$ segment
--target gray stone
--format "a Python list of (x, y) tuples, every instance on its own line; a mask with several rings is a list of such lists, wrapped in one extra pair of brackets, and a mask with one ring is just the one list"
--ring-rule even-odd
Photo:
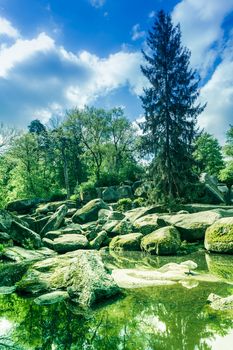
[(55, 291), (50, 293), (44, 294), (34, 299), (34, 302), (39, 305), (47, 305), (54, 304), (60, 302), (61, 302), (68, 299), (69, 297), (68, 293), (65, 291)]
[(60, 206), (58, 209), (51, 217), (41, 231), (41, 235), (44, 235), (45, 233), (59, 229), (63, 222), (68, 210), (68, 207), (65, 205)]
[(96, 221), (98, 218), (98, 214), (101, 209), (109, 209), (109, 206), (101, 199), (95, 199), (89, 202), (76, 212), (72, 218), (73, 222), (82, 224), (85, 223), (93, 221)]
[(33, 247), (34, 248), (39, 248), (41, 245), (41, 237), (35, 232), (15, 221), (12, 221), (11, 228), (9, 233), (12, 239), (16, 242), (27, 248)]
[(68, 252), (74, 251), (74, 250), (87, 248), (89, 245), (89, 243), (87, 239), (84, 235), (76, 234), (64, 234), (66, 235), (61, 235), (58, 237), (52, 240), (45, 238), (43, 239), (43, 243), (50, 248), (61, 254)]
[(137, 251), (141, 250), (140, 246), (141, 240), (143, 236), (141, 233), (131, 233), (129, 234), (123, 235), (114, 237), (111, 241), (109, 247), (109, 248), (115, 250), (119, 249), (129, 251)]

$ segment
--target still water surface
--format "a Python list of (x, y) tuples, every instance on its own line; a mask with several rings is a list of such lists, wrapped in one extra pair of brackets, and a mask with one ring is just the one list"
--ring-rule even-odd
[(227, 311), (221, 312), (212, 310), (206, 302), (209, 294), (213, 292), (222, 296), (233, 295), (233, 256), (206, 255), (202, 252), (183, 257), (149, 257), (139, 253), (106, 255), (104, 257), (105, 261), (109, 268), (157, 268), (169, 262), (179, 262), (191, 259), (197, 263), (199, 272), (208, 272), (222, 278), (222, 283), (212, 283), (202, 282), (192, 288), (186, 288), (180, 284), (170, 286), (143, 288), (129, 291), (122, 297), (84, 314), (66, 302), (48, 306), (37, 306), (32, 299), (22, 298), (15, 294), (9, 295), (0, 295), (0, 350), (10, 349), (25, 350), (143, 350), (233, 350), (233, 311)]

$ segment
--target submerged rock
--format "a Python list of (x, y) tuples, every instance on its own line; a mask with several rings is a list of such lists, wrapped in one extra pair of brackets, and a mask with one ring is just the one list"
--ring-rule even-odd
[(143, 237), (141, 243), (141, 248), (145, 251), (151, 254), (164, 255), (176, 254), (179, 249), (181, 245), (181, 242), (179, 233), (175, 227), (171, 226), (167, 226), (162, 228), (161, 228)]
[(17, 290), (22, 293), (28, 293), (33, 294), (49, 292), (60, 290), (67, 291), (70, 298), (80, 306), (84, 307), (88, 307), (100, 301), (113, 296), (120, 292), (119, 288), (105, 268), (99, 253), (95, 251), (82, 251), (80, 250), (44, 260), (33, 265), (22, 279), (17, 285)]
[(220, 253), (224, 253), (233, 254), (233, 217), (228, 217), (230, 218), (223, 218), (217, 221), (211, 226), (207, 229), (205, 237), (205, 241), (204, 243), (207, 250)]
[(110, 243), (109, 248), (115, 250), (119, 249), (129, 251), (137, 251), (141, 250), (140, 247), (141, 240), (143, 236), (141, 233), (131, 233), (129, 234), (117, 236), (112, 239)]
[(60, 302), (61, 302), (68, 299), (69, 297), (68, 293), (65, 291), (55, 291), (50, 293), (44, 294), (34, 299), (34, 302), (39, 305), (47, 305), (54, 304)]
[(213, 293), (211, 293), (208, 298), (207, 301), (210, 302), (210, 305), (213, 309), (218, 310), (233, 310), (233, 295), (229, 296), (225, 298), (220, 297), (220, 296)]

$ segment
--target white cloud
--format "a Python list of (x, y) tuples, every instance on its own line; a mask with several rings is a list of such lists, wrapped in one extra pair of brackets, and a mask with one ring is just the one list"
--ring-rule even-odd
[(102, 7), (105, 3), (106, 0), (89, 0), (91, 4), (93, 7), (98, 8)]
[(141, 29), (139, 24), (135, 24), (132, 29), (132, 37), (131, 37), (133, 41), (136, 41), (137, 40), (145, 37), (146, 32), (142, 30)]
[(28, 59), (33, 55), (39, 52), (44, 52), (50, 50), (54, 47), (54, 41), (48, 36), (44, 33), (41, 33), (36, 39), (28, 40), (18, 39), (12, 46), (8, 47), (3, 47), (0, 53), (0, 77), (6, 77), (10, 69), (12, 69), (16, 64), (24, 61)]
[(205, 110), (199, 118), (199, 122), (200, 126), (204, 128), (209, 132), (213, 134), (223, 143), (225, 138), (226, 131), (228, 130), (230, 123), (233, 124), (233, 57), (231, 57), (222, 61), (218, 66), (210, 79), (201, 90), (201, 98), (203, 102), (207, 100), (207, 106)]
[(20, 37), (20, 34), (18, 30), (12, 26), (11, 22), (4, 18), (0, 17), (0, 35), (7, 35), (7, 36), (12, 38), (16, 38)]
[(226, 15), (233, 11), (233, 0), (183, 0), (176, 5), (172, 13), (173, 21), (181, 24), (182, 36), (182, 40), (185, 46), (186, 46), (190, 49), (192, 54), (191, 59), (191, 63), (200, 70), (202, 76), (205, 76), (208, 72), (209, 68), (211, 68), (222, 48), (223, 33), (222, 24)]
[[(130, 52), (123, 49), (105, 58), (101, 58), (87, 51), (83, 51), (77, 54), (66, 50), (64, 47), (59, 47), (51, 37), (44, 33), (40, 33), (38, 36), (30, 40), (21, 37), (16, 39), (14, 43), (0, 47), (0, 103), (1, 107), (0, 118), (3, 121), (21, 126), (26, 125), (33, 119), (38, 118), (45, 122), (53, 115), (60, 115), (64, 110), (76, 106), (81, 108), (86, 104), (91, 104), (103, 98), (113, 92), (125, 87), (133, 96), (142, 93), (142, 88), (144, 84), (144, 78), (140, 71), (140, 65), (142, 57), (140, 52)], [(113, 102), (119, 104), (121, 100), (117, 100)]]

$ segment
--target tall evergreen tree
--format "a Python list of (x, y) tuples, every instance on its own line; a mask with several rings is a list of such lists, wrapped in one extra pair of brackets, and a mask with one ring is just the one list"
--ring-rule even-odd
[(194, 182), (192, 171), (193, 162), (192, 151), (192, 146), (193, 140), (196, 135), (196, 119), (206, 106), (196, 103), (199, 95), (198, 85), (199, 80), (195, 71), (190, 68), (190, 51), (181, 45), (181, 33), (179, 25), (174, 26), (170, 15), (162, 11), (158, 13), (151, 31), (149, 31), (147, 42), (147, 50), (142, 52), (146, 63), (141, 68), (144, 75), (149, 80), (150, 86), (144, 89), (144, 93), (141, 98), (145, 112), (145, 121), (142, 125), (143, 132), (146, 146), (153, 156), (152, 168), (152, 173), (155, 184), (156, 191), (155, 195), (157, 200), (162, 200), (166, 199), (170, 200), (187, 197), (190, 184)]

